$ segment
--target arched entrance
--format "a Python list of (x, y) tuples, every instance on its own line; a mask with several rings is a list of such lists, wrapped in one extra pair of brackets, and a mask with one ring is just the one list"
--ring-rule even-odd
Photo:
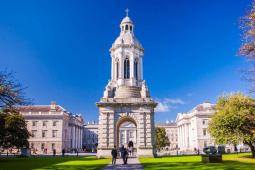
[(130, 117), (123, 117), (117, 122), (116, 131), (117, 135), (116, 136), (117, 140), (116, 138), (117, 143), (116, 143), (118, 148), (122, 146), (123, 144), (126, 147), (131, 144), (133, 145), (133, 149), (136, 150), (137, 144), (137, 134), (138, 136), (137, 129), (137, 125), (134, 119)]

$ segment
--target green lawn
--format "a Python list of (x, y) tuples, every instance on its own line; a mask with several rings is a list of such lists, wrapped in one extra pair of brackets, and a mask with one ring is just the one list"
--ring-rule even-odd
[(65, 158), (59, 157), (41, 157), (35, 158), (37, 157), (25, 158), (0, 158), (0, 170), (47, 170), (51, 169), (58, 170), (95, 170), (100, 169), (109, 163), (111, 161), (108, 159), (98, 159), (94, 156), (90, 156), (86, 157), (63, 157)]
[(247, 153), (242, 153), (244, 154), (235, 154), (223, 155), (223, 162), (221, 163), (202, 163), (201, 160), (201, 156), (191, 156), (173, 157), (151, 158), (140, 158), (140, 161), (142, 165), (143, 165), (145, 170), (160, 170), (164, 169), (183, 170), (191, 169), (194, 170), (246, 170), (255, 170), (255, 159), (250, 158), (251, 154)]

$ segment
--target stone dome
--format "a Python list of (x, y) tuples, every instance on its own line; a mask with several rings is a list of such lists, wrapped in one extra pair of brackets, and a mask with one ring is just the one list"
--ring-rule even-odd
[(113, 44), (113, 46), (118, 45), (133, 45), (137, 46), (142, 47), (140, 43), (134, 35), (134, 34), (130, 32), (125, 32), (127, 33), (122, 34), (118, 37), (116, 39)]
[(129, 23), (133, 24), (132, 20), (127, 16), (126, 17), (122, 19), (121, 24), (128, 23)]
[(215, 108), (215, 104), (213, 104), (209, 102), (205, 101), (207, 102), (203, 102), (203, 103), (198, 105), (194, 108), (192, 109), (197, 111), (199, 112), (202, 111), (207, 111), (216, 109)]

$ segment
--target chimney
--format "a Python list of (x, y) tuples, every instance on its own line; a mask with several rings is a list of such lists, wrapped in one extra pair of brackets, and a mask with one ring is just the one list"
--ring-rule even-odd
[(50, 107), (51, 112), (52, 111), (56, 111), (56, 102), (54, 101), (52, 101)]

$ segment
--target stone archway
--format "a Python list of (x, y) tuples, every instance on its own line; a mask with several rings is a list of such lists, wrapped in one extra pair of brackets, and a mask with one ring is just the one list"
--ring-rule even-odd
[[(138, 134), (138, 130), (136, 121), (131, 117), (127, 116), (124, 116), (119, 119), (116, 124), (116, 132), (115, 139), (117, 148), (121, 147), (121, 145), (127, 145), (131, 140), (134, 144), (134, 148), (135, 150), (137, 146)], [(125, 134), (126, 136), (124, 137), (126, 141), (123, 143), (121, 140), (121, 136), (122, 128), (124, 133), (125, 130)], [(131, 136), (132, 132), (134, 136)], [(134, 125), (133, 127), (131, 126), (132, 124)], [(127, 126), (125, 126), (125, 125), (129, 125)], [(127, 133), (129, 134), (126, 134)]]

